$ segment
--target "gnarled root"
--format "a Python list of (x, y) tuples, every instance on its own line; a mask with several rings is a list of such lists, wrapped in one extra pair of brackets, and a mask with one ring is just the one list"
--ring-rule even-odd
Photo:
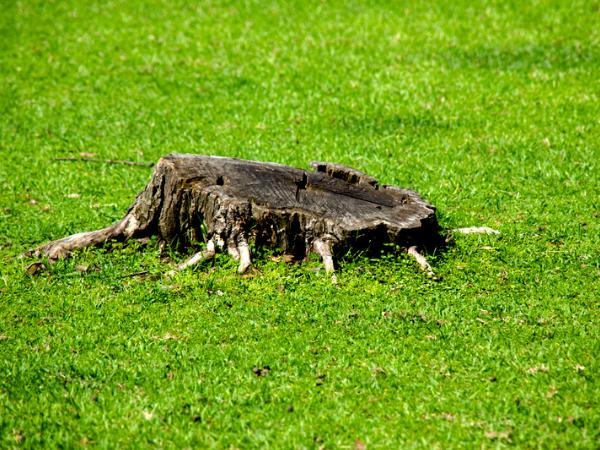
[(182, 270), (186, 268), (200, 263), (205, 260), (214, 258), (216, 252), (215, 247), (214, 241), (212, 239), (208, 241), (206, 249), (196, 253), (190, 258), (177, 266), (177, 270)]
[(238, 273), (242, 274), (246, 272), (246, 271), (251, 265), (250, 251), (248, 243), (243, 235), (241, 235), (238, 241), (237, 250), (239, 254), (239, 260)]
[(405, 250), (411, 256), (412, 256), (422, 269), (426, 272), (427, 276), (433, 279), (437, 279), (437, 278), (430, 265), (427, 261), (424, 255), (419, 252), (416, 246), (412, 246)]
[(332, 245), (333, 247), (333, 237), (326, 235), (316, 239), (313, 243), (313, 247), (315, 252), (321, 256), (325, 270), (326, 272), (331, 274), (331, 280), (333, 284), (337, 284), (337, 278), (334, 267)]
[(122, 220), (108, 227), (95, 231), (78, 233), (64, 238), (52, 241), (25, 253), (25, 256), (34, 257), (46, 256), (51, 263), (59, 259), (67, 257), (75, 250), (91, 246), (96, 246), (112, 240), (125, 240), (135, 235), (138, 230), (137, 221), (132, 214), (127, 214)]

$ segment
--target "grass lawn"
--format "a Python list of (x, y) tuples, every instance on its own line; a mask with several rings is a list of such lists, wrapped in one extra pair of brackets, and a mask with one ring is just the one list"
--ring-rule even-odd
[[(51, 1), (2, 0), (0, 24), (0, 447), (197, 448), (599, 448), (600, 434), (600, 1), (321, 2)], [(153, 161), (170, 152), (222, 155), (307, 167), (309, 160), (337, 161), (363, 170), (384, 182), (414, 189), (437, 207), (442, 227), (485, 225), (501, 230), (501, 236), (458, 236), (454, 246), (430, 259), (442, 281), (429, 281), (405, 255), (370, 259), (357, 252), (339, 261), (339, 287), (332, 286), (316, 258), (302, 265), (284, 265), (266, 250), (255, 250), (255, 276), (239, 277), (227, 256), (169, 279), (155, 241), (145, 248), (132, 245), (86, 250), (33, 276), (24, 271), (31, 261), (18, 256), (37, 244), (72, 233), (103, 227), (122, 217), (151, 175), (151, 168), (53, 160), (90, 154), (95, 158)]]

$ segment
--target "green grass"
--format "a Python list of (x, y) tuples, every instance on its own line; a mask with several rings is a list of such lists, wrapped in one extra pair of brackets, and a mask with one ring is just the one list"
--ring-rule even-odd
[[(598, 448), (600, 444), (600, 325), (600, 5), (599, 1), (476, 2), (193, 2), (152, 0), (135, 2), (1, 1), (0, 20), (0, 447), (197, 448), (392, 448)], [(27, 275), (21, 253), (39, 243), (79, 231), (100, 228), (120, 218), (150, 177), (150, 168), (56, 161), (52, 158), (91, 152), (98, 158), (152, 161), (173, 151), (241, 157), (306, 167), (309, 160), (335, 161), (359, 168), (387, 183), (414, 188), (437, 207), (443, 227), (486, 225), (500, 229), (501, 236), (459, 236), (454, 247), (430, 260), (443, 281), (431, 282), (403, 255), (370, 260), (358, 254), (340, 261), (339, 288), (331, 285), (314, 260), (301, 266), (276, 263), (266, 251), (256, 256), (257, 276), (240, 278), (226, 256), (171, 280), (161, 276), (170, 266), (159, 258), (156, 242), (145, 249), (131, 246), (85, 251), (34, 276)], [(255, 376), (253, 369), (269, 366), (266, 376)], [(128, 275), (147, 270), (145, 279)]]

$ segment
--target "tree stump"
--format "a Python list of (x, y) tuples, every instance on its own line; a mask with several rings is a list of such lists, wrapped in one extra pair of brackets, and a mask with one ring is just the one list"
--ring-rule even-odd
[(240, 261), (239, 272), (244, 272), (250, 265), (249, 239), (257, 245), (280, 249), (284, 254), (300, 259), (315, 251), (323, 258), (326, 270), (333, 271), (333, 256), (351, 249), (380, 250), (385, 244), (395, 244), (415, 257), (421, 266), (430, 272), (430, 267), (416, 248), (429, 249), (442, 243), (434, 207), (426, 202), (414, 191), (393, 186), (380, 185), (374, 177), (342, 165), (327, 163), (312, 163), (313, 172), (277, 164), (203, 155), (171, 154), (160, 159), (147, 186), (139, 195), (122, 220), (104, 229), (77, 234), (42, 245), (28, 253), (36, 256), (45, 255), (50, 261), (68, 256), (73, 250), (91, 245), (99, 245), (110, 240), (142, 239), (157, 235), (161, 248), (168, 244), (180, 249), (206, 242), (206, 248), (179, 266), (180, 269), (212, 257), (218, 249), (227, 249), (232, 256)]

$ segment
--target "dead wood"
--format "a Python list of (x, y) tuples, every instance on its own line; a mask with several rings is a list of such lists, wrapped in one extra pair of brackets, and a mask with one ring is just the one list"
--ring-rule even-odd
[(80, 157), (57, 157), (52, 160), (59, 161), (78, 161), (98, 163), (109, 164), (116, 164), (132, 166), (152, 167), (154, 163), (136, 161), (124, 160), (96, 159), (92, 158)]
[(380, 185), (375, 178), (351, 168), (337, 164), (313, 163), (314, 172), (277, 164), (220, 157), (184, 154), (172, 154), (158, 160), (150, 181), (121, 220), (105, 229), (77, 234), (42, 245), (28, 254), (37, 256), (44, 255), (50, 260), (68, 256), (73, 250), (91, 245), (99, 245), (110, 240), (144, 239), (156, 235), (162, 247), (167, 244), (181, 249), (205, 241), (208, 246), (182, 264), (183, 268), (214, 256), (216, 250), (225, 249), (240, 262), (239, 271), (243, 273), (250, 265), (249, 240), (257, 245), (280, 249), (282, 253), (301, 259), (314, 252), (322, 256), (327, 271), (333, 271), (333, 255), (353, 249), (379, 251), (385, 244), (395, 244), (410, 252), (427, 271), (432, 270), (418, 258), (417, 248), (428, 249), (442, 244), (434, 207), (426, 202), (414, 191), (393, 186)]

